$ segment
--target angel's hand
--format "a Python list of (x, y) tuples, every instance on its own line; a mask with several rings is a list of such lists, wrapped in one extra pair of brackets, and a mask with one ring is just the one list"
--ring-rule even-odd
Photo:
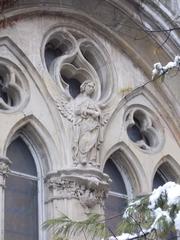
[(83, 111), (81, 116), (84, 118), (87, 118), (88, 116), (88, 115), (87, 111)]

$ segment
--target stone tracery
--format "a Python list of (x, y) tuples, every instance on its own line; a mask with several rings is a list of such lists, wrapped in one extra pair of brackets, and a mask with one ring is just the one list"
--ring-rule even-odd
[(130, 140), (136, 144), (140, 149), (145, 151), (150, 152), (158, 151), (163, 142), (162, 140), (162, 136), (163, 132), (159, 121), (156, 116), (155, 118), (150, 112), (148, 112), (144, 109), (143, 108), (134, 106), (135, 107), (132, 107), (127, 111), (125, 119), (127, 128), (127, 134)]
[(73, 198), (79, 200), (82, 207), (87, 210), (92, 208), (99, 204), (102, 206), (105, 199), (107, 195), (110, 179), (106, 174), (104, 174), (98, 170), (89, 170), (75, 169), (77, 170), (72, 169), (68, 169), (63, 171), (63, 170), (53, 174), (48, 175), (45, 180), (50, 191), (54, 193), (51, 200), (56, 199), (71, 199)]
[(13, 67), (6, 65), (5, 67), (5, 63), (1, 62), (0, 65), (0, 109), (3, 110), (13, 110), (18, 108), (25, 100), (27, 96), (27, 92), (25, 91), (25, 87), (20, 76), (19, 75)]
[(80, 92), (80, 85), (87, 79), (89, 79), (95, 83), (96, 89), (92, 97), (94, 99), (100, 101), (103, 105), (106, 101), (110, 100), (110, 96), (112, 95), (114, 86), (113, 72), (107, 63), (108, 58), (103, 50), (99, 48), (99, 47), (95, 41), (86, 36), (86, 34), (73, 30), (66, 28), (66, 31), (64, 28), (60, 28), (52, 33), (51, 33), (46, 42), (44, 55), (45, 57), (46, 66), (51, 76), (56, 82), (59, 86), (61, 91), (64, 93), (67, 98), (75, 98)]

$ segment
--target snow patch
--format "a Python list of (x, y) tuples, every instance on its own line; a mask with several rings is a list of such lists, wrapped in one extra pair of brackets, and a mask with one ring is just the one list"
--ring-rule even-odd
[(180, 211), (179, 211), (176, 216), (175, 221), (174, 219), (175, 225), (175, 229), (178, 231), (180, 231)]
[(160, 195), (164, 195), (167, 194), (167, 203), (169, 206), (175, 204), (179, 203), (180, 201), (180, 185), (177, 184), (173, 182), (169, 182), (165, 184), (164, 185), (159, 187), (152, 192), (152, 194), (149, 199), (150, 201), (149, 209), (154, 209), (160, 196)]
[(116, 239), (121, 240), (126, 240), (131, 239), (137, 236), (138, 235), (133, 235), (126, 233), (124, 233), (120, 236), (115, 237), (117, 238), (111, 237), (110, 236), (109, 240), (118, 240)]

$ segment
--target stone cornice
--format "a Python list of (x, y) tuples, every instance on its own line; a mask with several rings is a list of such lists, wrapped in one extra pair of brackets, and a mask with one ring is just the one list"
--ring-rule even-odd
[(110, 178), (99, 170), (93, 169), (73, 168), (71, 169), (66, 169), (53, 173), (49, 173), (45, 179), (45, 182), (52, 194), (48, 201), (52, 201), (56, 199), (77, 199), (80, 203), (85, 209), (89, 209), (94, 207), (97, 205), (103, 205), (103, 201), (104, 201), (108, 192)]

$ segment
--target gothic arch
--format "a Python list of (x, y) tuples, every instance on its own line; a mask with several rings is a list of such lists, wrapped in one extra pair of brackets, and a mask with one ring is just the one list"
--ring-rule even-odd
[(164, 156), (157, 164), (154, 169), (151, 181), (151, 185), (153, 184), (153, 180), (155, 175), (158, 170), (158, 169), (162, 171), (168, 182), (169, 181), (173, 181), (179, 183), (180, 181), (180, 175), (179, 177), (180, 168), (179, 164), (177, 162), (172, 156), (168, 155), (166, 156)]
[[(11, 141), (19, 135), (20, 136), (26, 141), (30, 143), (31, 146), (36, 153), (38, 157), (41, 162), (40, 163), (42, 170), (43, 175), (45, 176), (48, 172), (52, 171), (55, 166), (58, 159), (58, 153), (54, 143), (50, 135), (43, 125), (33, 116), (29, 116), (22, 119), (15, 124), (11, 129), (8, 136), (3, 149), (3, 154), (6, 155), (7, 148)], [(63, 154), (63, 150), (61, 150), (62, 152)]]
[[(150, 85), (142, 86), (138, 87), (134, 90), (121, 99), (113, 113), (110, 120), (108, 124), (110, 124), (118, 113), (125, 107), (126, 110), (130, 105), (131, 104), (131, 100), (133, 100), (132, 104), (136, 104), (134, 102), (135, 98), (139, 96), (143, 96), (146, 100), (151, 103), (159, 115), (167, 125), (169, 129), (175, 138), (178, 144), (179, 144), (179, 128), (178, 121), (175, 120), (179, 118), (178, 117), (177, 112), (172, 109), (170, 102), (167, 97), (165, 102), (164, 98), (162, 98), (160, 91), (160, 89), (150, 83)], [(149, 108), (145, 105), (144, 106), (145, 108)], [(167, 101), (170, 104), (166, 104)], [(108, 126), (107, 125), (106, 132), (108, 128)], [(177, 116), (177, 117), (173, 117), (176, 116)]]
[(22, 72), (29, 78), (31, 78), (34, 83), (44, 99), (46, 102), (45, 94), (42, 93), (45, 92), (47, 96), (48, 95), (48, 91), (45, 85), (44, 81), (41, 81), (41, 77), (38, 72), (35, 68), (31, 62), (22, 50), (17, 46), (15, 42), (8, 37), (1, 37), (0, 40), (0, 47), (4, 47), (5, 46), (6, 48), (15, 58), (21, 65), (19, 65), (19, 69), (18, 70)]
[(106, 154), (106, 158), (103, 164), (102, 168), (104, 168), (106, 161), (110, 158), (114, 160), (117, 166), (117, 167), (122, 168), (122, 170), (126, 176), (131, 187), (133, 192), (133, 196), (135, 196), (143, 192), (144, 192), (144, 190), (142, 184), (147, 185), (147, 180), (143, 169), (139, 161), (135, 155), (127, 145), (123, 142), (121, 142), (112, 147)]
[[(51, 111), (51, 116), (56, 124), (58, 124), (58, 122), (61, 122), (62, 127), (64, 125), (62, 124), (61, 119), (57, 113), (57, 112), (54, 106), (50, 100), (52, 98), (50, 94), (49, 84), (48, 86), (46, 86), (48, 79), (44, 79), (45, 77), (39, 73), (25, 54), (16, 44), (15, 42), (8, 37), (0, 37), (0, 47), (6, 48), (8, 52), (14, 56), (16, 62), (12, 65), (18, 69), (16, 70), (24, 74), (29, 84), (31, 80), (35, 85), (44, 101), (46, 104), (49, 111), (50, 113)], [(6, 62), (7, 60), (9, 63), (8, 56), (7, 52), (3, 59), (7, 58)], [(65, 131), (65, 129), (61, 127), (61, 131)], [(61, 142), (63, 142), (62, 140), (61, 138)]]

